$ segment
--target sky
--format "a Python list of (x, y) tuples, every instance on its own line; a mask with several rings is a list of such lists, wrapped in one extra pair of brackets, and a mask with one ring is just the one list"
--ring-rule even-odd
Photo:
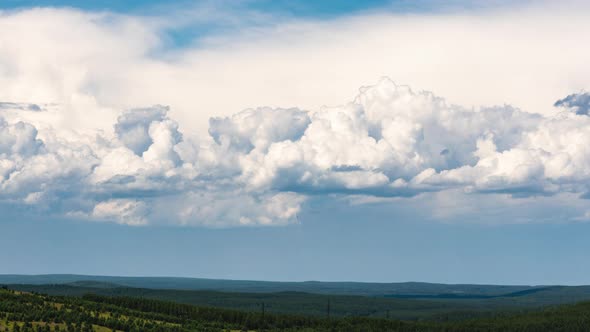
[(70, 273), (104, 275), (169, 276), (295, 281), (299, 280), (516, 284), (589, 284), (586, 253), (590, 247), (585, 235), (590, 231), (590, 151), (586, 143), (590, 138), (590, 49), (581, 32), (590, 30), (590, 7), (583, 2), (511, 1), (194, 1), (36, 1), (10, 0), (0, 3), (0, 227), (1, 273)]

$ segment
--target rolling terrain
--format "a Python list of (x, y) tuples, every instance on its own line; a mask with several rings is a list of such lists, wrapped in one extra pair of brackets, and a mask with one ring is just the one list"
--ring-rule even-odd
[(138, 288), (169, 289), (200, 290), (210, 290), (226, 292), (266, 293), (283, 292), (299, 292), (324, 294), (379, 296), (435, 296), (443, 294), (448, 294), (476, 296), (493, 296), (535, 289), (543, 286), (480, 285), (456, 284), (458, 285), (418, 282), (382, 283), (354, 282), (331, 282), (315, 281), (291, 282), (236, 280), (168, 277), (134, 277), (94, 276), (67, 274), (30, 275), (6, 275), (0, 275), (0, 284), (28, 284), (33, 285), (56, 284), (66, 284), (80, 282), (96, 282)]
[(378, 296), (402, 296), (407, 295), (424, 296), (445, 294), (493, 296), (535, 289), (543, 286), (480, 285), (427, 283), (419, 282), (383, 283), (348, 282), (321, 282), (317, 281), (295, 282), (282, 282), (214, 279), (167, 277), (137, 277), (97, 276), (57, 274), (55, 275), (0, 275), (0, 284), (65, 284), (85, 281), (107, 283), (136, 288), (197, 290), (210, 290), (228, 292), (266, 293), (277, 292), (301, 292), (323, 294)]
[(81, 298), (89, 294), (112, 298), (125, 297), (174, 302), (183, 304), (256, 313), (264, 312), (276, 314), (301, 315), (307, 317), (356, 317), (397, 319), (407, 321), (456, 321), (474, 318), (494, 317), (498, 315), (531, 312), (552, 306), (590, 301), (590, 286), (509, 286), (487, 285), (453, 285), (410, 282), (404, 283), (309, 282), (274, 282), (155, 277), (126, 277), (59, 275), (22, 276), (18, 275), (0, 275), (0, 284), (17, 291)]
[(142, 298), (122, 297), (108, 297), (96, 295), (86, 295), (82, 297), (63, 297), (16, 291), (3, 286), (0, 290), (0, 331), (40, 332), (68, 331), (73, 332), (142, 331), (167, 332), (210, 331), (228, 332), (241, 331), (351, 331), (411, 331), (415, 332), (440, 331), (455, 332), (470, 331), (585, 331), (590, 324), (590, 302), (548, 308), (534, 312), (505, 314), (500, 314), (493, 317), (441, 322), (418, 322), (379, 318), (353, 317), (315, 317), (242, 311), (203, 307)]
[(263, 306), (266, 312), (322, 317), (328, 314), (334, 317), (368, 317), (393, 318), (405, 320), (430, 320), (434, 321), (467, 319), (465, 318), (493, 316), (500, 312), (505, 313), (529, 311), (552, 305), (567, 304), (590, 300), (590, 287), (583, 286), (577, 287), (552, 286), (544, 287), (534, 287), (514, 292), (496, 294), (486, 289), (474, 294), (466, 293), (458, 293), (402, 294), (373, 296), (325, 294), (289, 291), (271, 292), (235, 292), (204, 290), (193, 290), (138, 288), (97, 281), (77, 281), (66, 284), (9, 284), (8, 287), (15, 290), (60, 296), (70, 296), (81, 297), (87, 294), (93, 294), (110, 297), (130, 297), (169, 301), (194, 305), (257, 312), (261, 311)]

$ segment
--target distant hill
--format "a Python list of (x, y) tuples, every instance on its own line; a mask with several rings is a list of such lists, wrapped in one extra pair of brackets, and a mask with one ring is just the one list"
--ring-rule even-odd
[(590, 300), (590, 286), (534, 286), (474, 285), (464, 284), (454, 285), (416, 282), (396, 283), (324, 282), (279, 282), (163, 277), (133, 277), (66, 275), (0, 275), (0, 285), (8, 285), (13, 289), (56, 295), (75, 296), (79, 297), (88, 294), (107, 296), (126, 296), (178, 302), (195, 305), (251, 311), (258, 311), (264, 302), (267, 312), (321, 316), (326, 314), (326, 309), (330, 304), (332, 316), (390, 317), (407, 320), (424, 319), (432, 320), (447, 319), (459, 319), (485, 316), (500, 311), (531, 310), (550, 305), (567, 304)]
[(408, 295), (412, 297), (427, 296), (436, 296), (442, 294), (450, 294), (476, 296), (494, 296), (542, 288), (542, 286), (523, 286), (452, 284), (424, 283), (420, 282), (386, 283), (342, 282), (320, 282), (316, 281), (296, 282), (281, 282), (211, 279), (168, 277), (128, 277), (106, 276), (68, 275), (56, 275), (0, 275), (0, 284), (66, 284), (80, 282), (98, 282), (138, 288), (197, 290), (209, 290), (229, 292), (267, 293), (276, 292), (301, 292), (321, 294), (355, 295), (374, 296), (403, 296)]

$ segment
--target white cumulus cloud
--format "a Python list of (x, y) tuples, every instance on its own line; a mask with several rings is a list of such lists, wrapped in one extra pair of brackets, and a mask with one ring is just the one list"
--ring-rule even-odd
[(570, 194), (585, 197), (590, 191), (590, 151), (585, 143), (590, 140), (590, 117), (572, 112), (556, 112), (551, 117), (525, 112), (507, 105), (490, 107), (468, 108), (452, 104), (430, 92), (416, 91), (385, 78), (373, 86), (364, 86), (351, 102), (313, 112), (298, 109), (262, 108), (245, 110), (230, 117), (212, 118), (208, 140), (186, 140), (176, 121), (169, 116), (167, 107), (157, 106), (121, 111), (113, 125), (112, 135), (99, 131), (76, 134), (20, 121), (16, 114), (29, 111), (15, 105), (7, 107), (12, 115), (0, 120), (0, 200), (25, 205), (44, 213), (134, 225), (165, 223), (218, 227), (264, 225), (283, 225), (296, 222), (306, 200), (318, 196), (410, 197), (429, 193), (462, 191), (464, 195), (509, 194), (513, 199)]
[[(590, 29), (587, 4), (571, 7), (537, 1), (520, 6), (452, 13), (400, 15), (371, 13), (325, 21), (265, 18), (266, 23), (225, 35), (211, 35), (183, 48), (169, 48), (165, 30), (179, 27), (167, 17), (136, 16), (47, 8), (0, 12), (0, 205), (39, 214), (115, 222), (128, 225), (173, 224), (219, 227), (292, 224), (313, 198), (363, 197), (359, 202), (402, 200), (461, 193), (462, 200), (502, 196), (492, 202), (551, 201), (556, 206), (583, 206), (590, 193), (590, 127), (588, 85), (590, 47), (579, 41), (579, 32)], [(439, 93), (446, 98), (384, 79), (353, 94), (360, 82), (371, 82), (382, 75)], [(585, 220), (585, 210), (568, 219)], [(429, 211), (434, 217), (441, 211)]]

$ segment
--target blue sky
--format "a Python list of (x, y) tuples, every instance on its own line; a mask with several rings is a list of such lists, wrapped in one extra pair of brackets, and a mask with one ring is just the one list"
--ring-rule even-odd
[(541, 1), (513, 5), (505, 1), (479, 3), (426, 1), (238, 1), (234, 2), (102, 1), (7, 1), (2, 3), (0, 19), (0, 225), (2, 261), (0, 273), (62, 273), (201, 277), (238, 279), (529, 284), (588, 284), (590, 268), (586, 263), (590, 245), (585, 236), (589, 231), (590, 156), (585, 147), (590, 134), (587, 98), (590, 48), (570, 40), (589, 27), (586, 5), (577, 9)]
[[(341, 16), (353, 15), (360, 12), (370, 12), (382, 10), (389, 11), (409, 12), (422, 11), (434, 9), (438, 6), (430, 6), (420, 3), (414, 3), (406, 1), (377, 0), (357, 1), (306, 1), (288, 1), (246, 0), (220, 2), (210, 1), (180, 1), (144, 0), (120, 1), (104, 0), (92, 1), (50, 0), (8, 0), (0, 6), (5, 9), (25, 9), (33, 7), (63, 7), (91, 11), (108, 11), (123, 14), (150, 15), (169, 15), (180, 10), (203, 6), (212, 7), (218, 10), (239, 15), (249, 16), (254, 11), (270, 16), (285, 17), (299, 19), (303, 18), (322, 19), (337, 18)], [(213, 20), (206, 20), (206, 22), (195, 21), (165, 30), (165, 34), (171, 42), (166, 47), (182, 47), (210, 34), (226, 31), (234, 31), (241, 27)]]
[[(364, 1), (334, 0), (318, 1), (300, 0), (296, 1), (282, 0), (273, 1), (267, 0), (211, 1), (182, 1), (142, 0), (120, 1), (109, 0), (87, 1), (57, 0), (7, 0), (0, 7), (4, 9), (15, 9), (19, 10), (36, 7), (72, 8), (89, 11), (108, 11), (121, 14), (140, 15), (173, 15), (184, 10), (201, 6), (211, 7), (220, 11), (240, 15), (249, 16), (254, 12), (261, 13), (265, 15), (293, 19), (335, 19), (362, 13), (395, 13), (408, 14), (429, 12), (433, 13), (451, 10), (466, 10), (488, 6), (485, 2), (477, 2), (453, 1), (443, 2), (436, 0), (409, 1), (405, 0), (368, 0)], [(167, 47), (182, 47), (210, 34), (215, 33), (233, 31), (242, 27), (207, 19), (205, 23), (198, 21), (181, 25), (164, 31), (172, 43)], [(257, 22), (262, 25), (273, 22)]]
[(397, 216), (389, 211), (371, 216), (372, 211), (330, 206), (341, 209), (336, 213), (302, 214), (303, 224), (284, 227), (216, 230), (196, 228), (164, 227), (131, 228), (119, 225), (67, 222), (62, 220), (4, 221), (2, 227), (5, 239), (0, 245), (2, 252), (9, 253), (3, 260), (2, 271), (8, 273), (79, 273), (95, 275), (156, 275), (265, 280), (342, 280), (392, 282), (397, 281), (420, 281), (462, 283), (555, 284), (586, 284), (589, 271), (586, 253), (589, 248), (586, 235), (590, 230), (589, 224), (563, 225), (556, 224), (530, 225), (483, 226), (465, 224), (448, 225), (414, 219), (410, 216)]
[[(321, 16), (342, 15), (351, 14), (358, 11), (364, 11), (394, 5), (410, 8), (414, 6), (405, 1), (375, 0), (364, 1), (361, 3), (357, 1), (332, 1), (332, 0), (317, 2), (318, 1), (291, 1), (281, 0), (277, 1), (259, 0), (252, 0), (248, 1), (231, 1), (224, 3), (229, 7), (244, 7), (257, 9), (269, 12), (285, 12), (293, 15), (302, 16)], [(167, 7), (178, 6), (191, 6), (200, 1), (176, 1), (172, 3), (168, 1), (156, 0), (138, 0), (124, 1), (102, 0), (88, 2), (84, 1), (58, 0), (39, 0), (35, 1), (27, 0), (6, 0), (3, 5), (4, 8), (24, 8), (36, 6), (43, 7), (60, 7), (64, 6), (90, 10), (109, 10), (119, 12), (147, 12)], [(206, 3), (204, 0), (199, 3)]]
[[(179, 10), (201, 6), (210, 6), (225, 11), (247, 16), (246, 11), (254, 11), (273, 16), (282, 16), (294, 18), (333, 18), (342, 15), (350, 15), (360, 11), (365, 11), (388, 7), (392, 4), (388, 1), (380, 0), (373, 0), (361, 2), (353, 1), (268, 1), (264, 0), (254, 1), (230, 1), (226, 2), (198, 1), (176, 1), (146, 0), (120, 1), (102, 0), (98, 1), (40, 0), (36, 1), (22, 0), (9, 0), (0, 6), (6, 9), (26, 9), (32, 7), (64, 7), (90, 11), (108, 11), (122, 14), (139, 15), (172, 15)], [(241, 26), (205, 19), (204, 23), (200, 21), (188, 22), (163, 31), (167, 38), (166, 47), (182, 47), (188, 44), (196, 43), (199, 39), (210, 35), (239, 29)]]

